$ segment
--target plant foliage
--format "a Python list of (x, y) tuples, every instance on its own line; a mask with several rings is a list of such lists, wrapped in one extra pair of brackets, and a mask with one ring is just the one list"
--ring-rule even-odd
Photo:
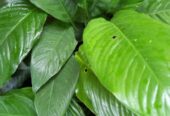
[(170, 0), (26, 0), (0, 0), (0, 115), (5, 116), (94, 116), (92, 115), (101, 116), (169, 116), (170, 112)]

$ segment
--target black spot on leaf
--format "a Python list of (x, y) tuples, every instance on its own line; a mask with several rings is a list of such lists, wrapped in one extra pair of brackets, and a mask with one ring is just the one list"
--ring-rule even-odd
[(117, 36), (112, 36), (112, 39), (116, 39)]
[(88, 71), (86, 67), (84, 70), (84, 72), (87, 72)]

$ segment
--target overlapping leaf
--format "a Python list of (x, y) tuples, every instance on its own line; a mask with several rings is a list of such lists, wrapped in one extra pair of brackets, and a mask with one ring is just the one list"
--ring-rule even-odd
[(121, 5), (117, 8), (120, 9), (135, 9), (135, 10), (139, 9), (140, 6), (142, 6), (141, 3), (142, 5), (144, 0), (120, 0), (119, 5)]
[(85, 21), (87, 22), (88, 20), (97, 16), (99, 16), (107, 13), (111, 13), (115, 12), (116, 8), (118, 4), (119, 0), (79, 0), (78, 7), (79, 9), (77, 11), (75, 19), (76, 18), (75, 20), (79, 21), (83, 21), (81, 22)]
[(168, 0), (144, 0), (144, 1), (141, 5), (139, 9), (141, 9), (139, 10), (149, 15), (155, 19), (165, 23), (168, 24), (170, 24), (170, 1)]
[(82, 109), (77, 102), (73, 99), (72, 100), (68, 109), (65, 115), (66, 116), (85, 116), (85, 115)]
[(123, 5), (130, 5), (142, 2), (145, 0), (120, 0), (120, 4)]
[(84, 55), (87, 57), (90, 67), (103, 85), (111, 92), (116, 96), (116, 98), (128, 107), (133, 111), (136, 111), (139, 115), (143, 115), (166, 116), (170, 113), (170, 107), (169, 86), (170, 80), (169, 76), (170, 68), (169, 61), (170, 63), (170, 53), (169, 55), (170, 47), (170, 32), (169, 34), (170, 27), (143, 14), (140, 14), (134, 11), (127, 10), (119, 12), (114, 18), (113, 21), (117, 26), (110, 22), (103, 19), (96, 19), (90, 22), (85, 30), (84, 35), (84, 42), (83, 47)]
[(50, 80), (43, 88), (39, 90), (35, 97), (35, 105), (38, 115), (39, 116), (63, 116), (66, 112), (70, 102), (74, 93), (75, 87), (76, 86), (79, 75), (79, 66), (78, 64), (73, 57), (66, 63), (66, 64), (61, 71)]
[(67, 60), (71, 55), (75, 48), (77, 44), (72, 27), (71, 27), (67, 25), (63, 25), (58, 22), (54, 22), (45, 27), (44, 31), (41, 37), (41, 39), (39, 43), (34, 50), (32, 55), (31, 68), (32, 82), (33, 86), (33, 90), (36, 91), (44, 84), (53, 76), (58, 72), (65, 63)]
[(0, 9), (0, 86), (2, 86), (11, 76), (16, 70), (18, 65), (31, 49), (34, 44), (38, 38), (42, 30), (42, 28), (46, 18), (46, 14), (43, 13), (32, 6), (26, 1), (24, 0), (10, 0), (6, 1), (2, 0), (3, 4)]
[[(89, 63), (85, 63), (81, 57), (84, 55), (80, 55), (81, 53), (77, 55), (77, 59), (78, 59), (81, 65), (81, 71), (79, 80), (78, 85), (76, 91), (76, 93), (79, 99), (93, 112), (98, 116), (132, 116), (136, 115), (134, 114), (120, 103), (114, 96), (113, 94), (112, 94), (107, 90), (103, 87), (97, 79), (96, 77), (90, 69), (89, 70), (87, 66), (84, 66)], [(84, 63), (86, 64), (83, 64)]]
[(18, 90), (14, 90), (2, 96), (0, 96), (0, 116), (36, 116), (36, 114), (33, 102), (34, 96), (32, 92), (31, 88), (23, 88), (25, 89)]
[(77, 0), (29, 0), (38, 7), (42, 9), (47, 12), (47, 13), (60, 20), (65, 22), (69, 22), (73, 23), (73, 19), (75, 14), (77, 10)]

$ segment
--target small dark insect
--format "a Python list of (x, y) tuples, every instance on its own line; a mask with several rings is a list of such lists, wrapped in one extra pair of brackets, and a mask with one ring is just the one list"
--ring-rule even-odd
[(113, 39), (116, 39), (117, 36), (112, 36)]
[(87, 72), (88, 71), (86, 67), (84, 71)]

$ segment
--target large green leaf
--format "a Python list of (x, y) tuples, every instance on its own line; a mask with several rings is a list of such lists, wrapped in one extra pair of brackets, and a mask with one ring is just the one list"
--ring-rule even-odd
[(77, 95), (80, 100), (93, 112), (98, 116), (133, 116), (136, 114), (134, 114), (120, 103), (114, 96), (113, 94), (112, 94), (107, 90), (103, 87), (97, 79), (95, 75), (91, 71), (84, 63), (85, 63), (79, 54), (78, 56), (77, 54), (77, 58), (81, 64), (81, 69), (80, 76), (77, 87), (76, 92)]
[(29, 0), (38, 7), (42, 9), (54, 17), (60, 20), (65, 22), (69, 22), (73, 23), (73, 19), (75, 14), (77, 10), (77, 0)]
[(33, 102), (34, 96), (32, 92), (32, 89), (30, 88), (23, 88), (25, 89), (18, 90), (14, 90), (2, 96), (0, 96), (0, 116), (36, 116), (36, 114)]
[(58, 72), (65, 63), (67, 60), (71, 55), (75, 48), (77, 44), (76, 39), (75, 41), (74, 31), (71, 27), (67, 25), (63, 25), (58, 22), (54, 22), (46, 26), (42, 35), (39, 43), (35, 48), (32, 55), (31, 68), (32, 82), (33, 86), (33, 90), (36, 91), (44, 84), (53, 76)]
[(79, 66), (78, 64), (72, 56), (71, 58), (66, 64), (60, 72), (60, 73), (55, 76), (41, 89), (40, 89), (36, 95), (35, 100), (35, 105), (37, 112), (39, 116), (63, 116), (66, 112), (70, 102), (74, 93), (75, 87), (76, 86), (79, 75)]
[(165, 23), (170, 24), (170, 0), (143, 0), (145, 1), (141, 4), (140, 11), (141, 11), (149, 15), (155, 19)]
[(30, 5), (27, 1), (23, 0), (8, 0), (7, 2), (6, 0), (6, 5), (3, 5), (0, 9), (0, 86), (2, 86), (11, 76), (16, 70), (18, 66), (18, 65), (21, 61), (27, 54), (30, 50), (38, 38), (42, 30), (42, 28), (46, 18), (46, 14), (43, 13)]
[(77, 102), (73, 99), (72, 99), (68, 109), (65, 115), (66, 116), (85, 116), (85, 115), (82, 109)]
[(113, 21), (117, 26), (110, 22), (103, 19), (96, 19), (90, 22), (85, 30), (84, 35), (84, 39), (83, 50), (88, 60), (90, 67), (103, 85), (111, 92), (116, 96), (116, 98), (132, 110), (138, 113), (139, 115), (166, 116), (170, 113), (170, 95), (169, 97), (170, 92), (169, 88), (170, 78), (169, 71), (170, 73), (170, 53), (169, 55), (170, 47), (170, 32), (169, 34), (170, 27), (143, 14), (140, 14), (134, 11), (127, 10), (117, 13)]

